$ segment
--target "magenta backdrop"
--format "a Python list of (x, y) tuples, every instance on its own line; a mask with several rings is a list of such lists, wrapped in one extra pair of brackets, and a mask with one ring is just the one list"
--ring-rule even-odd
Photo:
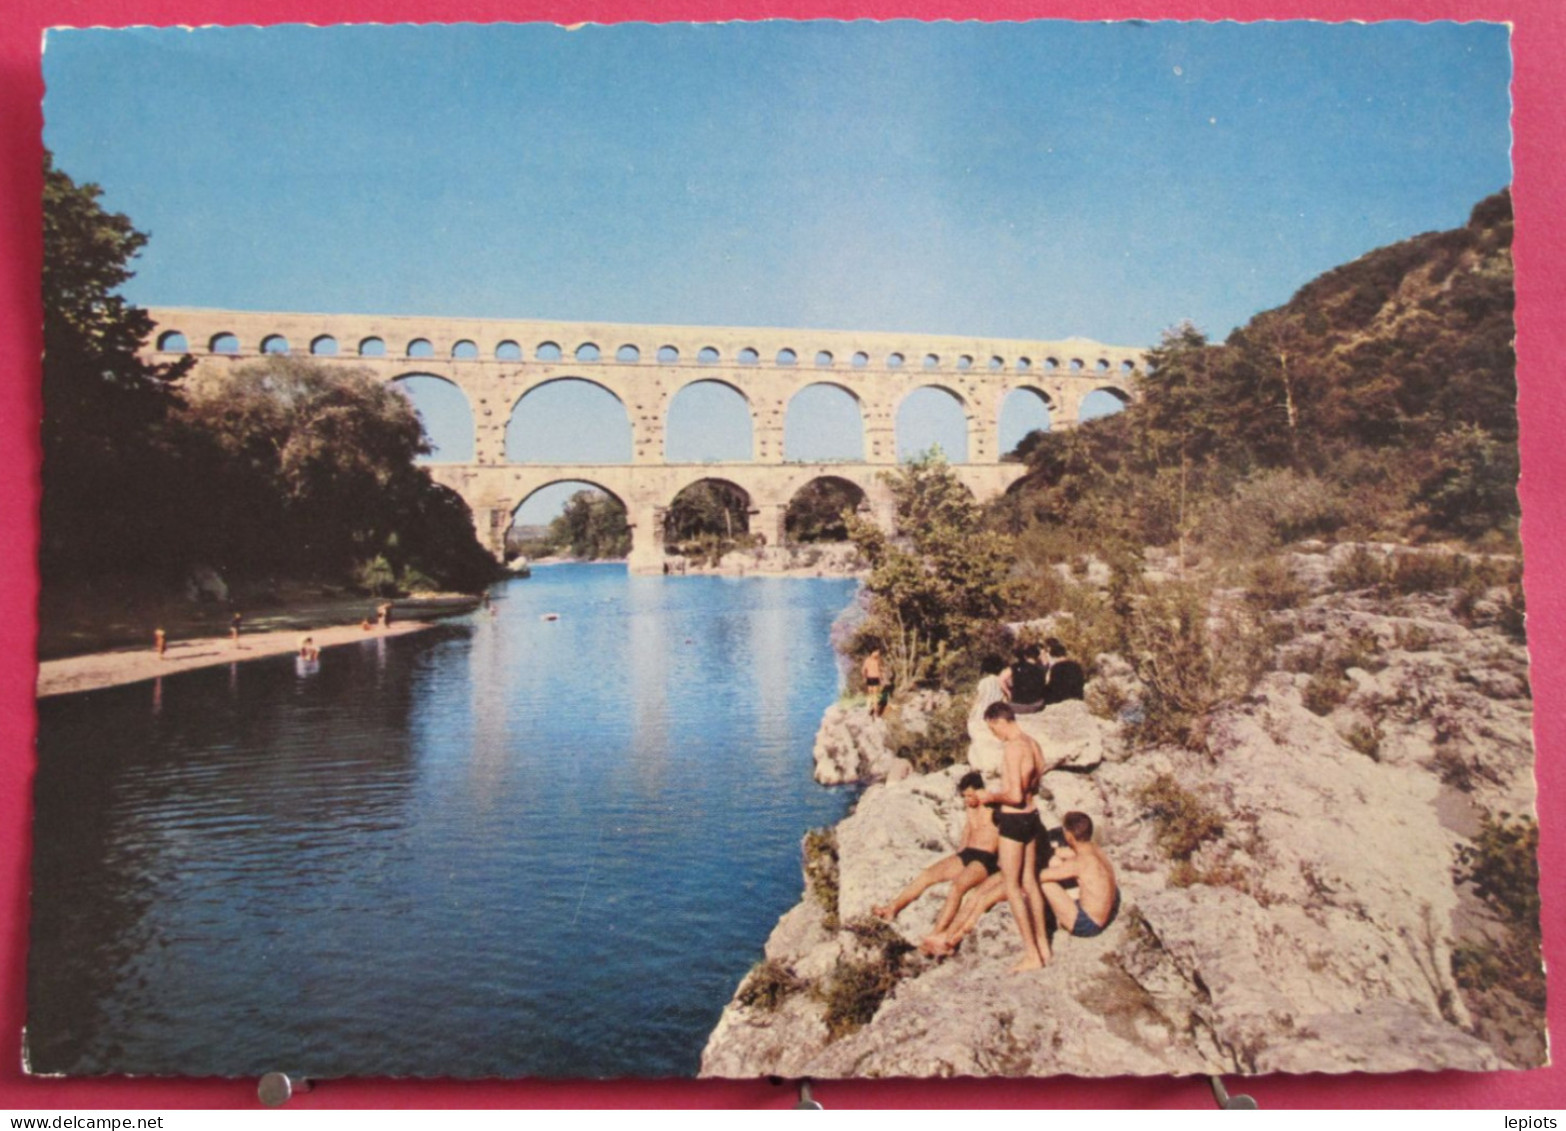
[[(1510, 21), (1514, 26), (1514, 147), (1523, 523), (1537, 741), (1545, 955), (1554, 975), (1548, 1018), (1556, 1049), (1566, 1048), (1566, 827), (1566, 489), (1566, 385), (1558, 377), (1566, 349), (1566, 64), (1566, 5), (1556, 0), (748, 0), (338, 0), (9, 0), (0, 33), (0, 339), (11, 344), (0, 357), (0, 874), (0, 1108), (193, 1108), (255, 1106), (254, 1080), (32, 1080), (18, 1069), (24, 1002), (32, 775), (39, 401), (42, 119), (41, 32), (50, 25), (91, 26), (382, 22), (600, 22), (791, 18), (1105, 18), (1385, 20), (1389, 19)], [(412, 1107), (788, 1107), (794, 1093), (765, 1082), (674, 1081), (429, 1083), (361, 1080), (326, 1083), (291, 1102), (297, 1108)], [(1538, 1109), (1566, 1107), (1566, 1064), (1529, 1072), (1267, 1077), (1229, 1083), (1269, 1108), (1297, 1107)], [(1123, 1078), (1105, 1082), (1060, 1078), (1032, 1081), (975, 1080), (827, 1083), (816, 1096), (829, 1107), (1204, 1107), (1212, 1102), (1204, 1079)]]

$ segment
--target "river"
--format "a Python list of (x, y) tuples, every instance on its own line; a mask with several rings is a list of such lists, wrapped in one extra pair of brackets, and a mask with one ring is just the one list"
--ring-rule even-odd
[(839, 820), (853, 796), (811, 782), (811, 746), (818, 719), (839, 692), (828, 630), (856, 585), (849, 580), (630, 577), (621, 565), (559, 565), (496, 588), (493, 615), (416, 635), (330, 649), (312, 674), (283, 656), (40, 702), (28, 1046), (35, 1072), (205, 1075), (590, 1076), (693, 1075), (705, 1038), (779, 916), (800, 896), (798, 841), (806, 829)]

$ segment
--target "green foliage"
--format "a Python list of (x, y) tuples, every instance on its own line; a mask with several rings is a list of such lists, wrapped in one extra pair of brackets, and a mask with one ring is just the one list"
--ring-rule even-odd
[(967, 730), (968, 703), (972, 695), (955, 695), (948, 703), (926, 716), (923, 730), (904, 726), (900, 713), (889, 722), (888, 744), (898, 755), (911, 763), (915, 772), (921, 774), (932, 773), (966, 760), (970, 740)]
[(1501, 986), (1537, 1010), (1545, 1007), (1545, 984), (1541, 961), (1541, 943), (1537, 821), (1527, 816), (1513, 818), (1503, 811), (1498, 816), (1485, 812), (1479, 832), (1460, 851), (1452, 874), (1456, 883), (1471, 884), (1499, 929), (1496, 937), (1460, 945), (1453, 954), (1453, 975), (1463, 988), (1478, 992)]
[(737, 999), (741, 1005), (768, 1013), (775, 1012), (786, 999), (808, 989), (807, 983), (795, 973), (791, 967), (777, 959), (767, 959), (754, 966), (736, 994)]
[(807, 887), (825, 913), (824, 919), (828, 929), (837, 929), (839, 913), (839, 859), (835, 828), (827, 827), (808, 831), (803, 842), (803, 868)]
[(938, 452), (924, 456), (885, 476), (897, 504), (898, 539), (889, 538), (869, 520), (856, 516), (849, 521), (850, 534), (872, 570), (865, 586), (872, 596), (869, 614), (860, 635), (882, 641), (895, 686), (906, 688), (922, 684), (951, 686), (969, 659), (962, 654), (984, 635), (1009, 604), (1010, 544), (1004, 535), (982, 528), (979, 508)]
[(1496, 526), (1498, 521), (1509, 523), (1517, 511), (1516, 486), (1519, 472), (1518, 451), (1515, 442), (1504, 441), (1476, 424), (1464, 422), (1437, 436), (1433, 453), (1435, 464), (1420, 486), (1416, 499), (1426, 508), (1426, 517), (1433, 527), (1466, 537), (1479, 537)]
[(848, 540), (848, 517), (857, 511), (865, 496), (858, 487), (848, 481), (832, 477), (814, 479), (798, 492), (790, 502), (785, 514), (785, 529), (789, 541), (801, 543), (820, 542), (841, 542)]
[(665, 541), (674, 544), (708, 535), (731, 539), (749, 532), (749, 499), (741, 489), (727, 482), (713, 479), (703, 479), (685, 488), (673, 500), (665, 515)]
[(1288, 563), (1277, 558), (1267, 558), (1256, 563), (1250, 571), (1246, 594), (1248, 600), (1261, 609), (1271, 611), (1295, 609), (1304, 603), (1309, 595), (1309, 589), (1295, 574)]
[(1162, 773), (1141, 788), (1135, 797), (1143, 818), (1153, 821), (1156, 829), (1155, 838), (1159, 847), (1170, 860), (1177, 862), (1187, 861), (1205, 843), (1219, 839), (1225, 832), (1225, 822), (1216, 810), (1199, 796), (1182, 786), (1172, 774)]
[(546, 541), (551, 551), (583, 560), (593, 560), (622, 558), (629, 555), (632, 537), (624, 506), (617, 500), (598, 490), (582, 490), (573, 494), (560, 514), (551, 521)]
[(830, 1040), (836, 1040), (858, 1030), (871, 1021), (882, 1003), (903, 976), (907, 957), (913, 949), (890, 924), (865, 916), (844, 926), (855, 937), (857, 954), (839, 957), (832, 971), (816, 993), (826, 1007), (824, 1019)]
[(1379, 726), (1356, 722), (1343, 736), (1348, 744), (1358, 752), (1376, 762), (1380, 762), (1380, 747), (1383, 736)]
[(1339, 671), (1328, 668), (1313, 673), (1302, 691), (1302, 703), (1309, 711), (1324, 717), (1348, 700), (1354, 689), (1354, 684)]
[(1379, 589), (1387, 584), (1391, 571), (1388, 558), (1361, 545), (1355, 547), (1345, 559), (1330, 572), (1330, 580), (1334, 588), (1343, 591), (1356, 591), (1368, 589)]
[(356, 572), (355, 580), (359, 588), (372, 595), (381, 596), (395, 595), (397, 591), (397, 577), (394, 569), (383, 554), (379, 554), (360, 565)]

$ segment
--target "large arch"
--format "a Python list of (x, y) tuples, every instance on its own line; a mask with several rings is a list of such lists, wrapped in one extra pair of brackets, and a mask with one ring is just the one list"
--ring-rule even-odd
[(786, 508), (783, 521), (785, 535), (790, 542), (844, 541), (849, 535), (841, 515), (843, 510), (857, 511), (867, 507), (868, 494), (861, 485), (841, 476), (822, 475), (811, 478), (792, 493)]
[(571, 465), (631, 463), (633, 449), (631, 420), (625, 401), (604, 383), (577, 376), (562, 376), (536, 383), (521, 393), (510, 408), (505, 436), (505, 460), (511, 463)]
[(1044, 390), (1032, 385), (1019, 385), (1011, 389), (1003, 399), (997, 419), (997, 454), (1003, 455), (1014, 451), (1023, 438), (1033, 431), (1049, 431), (1056, 406)]
[(535, 556), (543, 552), (561, 552), (563, 547), (546, 545), (555, 518), (566, 517), (573, 510), (578, 496), (587, 493), (608, 501), (611, 511), (618, 511), (618, 522), (578, 511), (576, 523), (568, 520), (565, 526), (572, 537), (571, 554), (592, 559), (625, 557), (630, 552), (632, 539), (627, 502), (613, 490), (591, 479), (555, 478), (528, 491), (511, 510), (511, 521), (504, 534), (505, 555), (508, 559), (518, 555)]
[(860, 462), (866, 459), (866, 433), (863, 402), (855, 391), (840, 383), (829, 381), (813, 381), (802, 385), (789, 396), (784, 419), (784, 460), (792, 462)]
[(755, 453), (753, 407), (744, 392), (733, 384), (720, 378), (702, 378), (682, 384), (669, 400), (664, 422), (664, 459), (671, 463), (750, 462)]
[(898, 404), (894, 419), (897, 459), (902, 463), (938, 445), (949, 463), (967, 463), (969, 452), (968, 405), (960, 393), (944, 384), (927, 383), (914, 388)]
[(711, 534), (726, 538), (734, 538), (749, 533), (749, 515), (752, 508), (752, 493), (733, 480), (717, 476), (699, 476), (686, 481), (670, 498), (664, 517), (663, 538), (670, 545)]
[(462, 387), (448, 378), (427, 372), (407, 372), (394, 378), (388, 383), (409, 400), (419, 417), (432, 450), (430, 454), (420, 458), (418, 462), (469, 463), (475, 459), (475, 424), (472, 405)]
[(1100, 386), (1083, 397), (1078, 409), (1078, 421), (1083, 422), (1115, 414), (1124, 410), (1131, 401), (1130, 395), (1120, 388), (1113, 386)]

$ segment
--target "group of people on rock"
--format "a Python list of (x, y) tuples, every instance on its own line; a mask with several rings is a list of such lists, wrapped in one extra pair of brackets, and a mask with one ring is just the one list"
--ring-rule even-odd
[(1005, 899), (1021, 938), (1023, 954), (1014, 971), (1042, 969), (1051, 959), (1049, 919), (1072, 936), (1087, 938), (1103, 932), (1119, 912), (1120, 894), (1114, 867), (1095, 843), (1092, 817), (1077, 810), (1064, 814), (1059, 830), (1046, 831), (1035, 796), (1048, 765), (1039, 742), (1019, 725), (1018, 718), (1065, 699), (1083, 697), (1083, 672), (1056, 639), (1045, 641), (1051, 661), (1041, 664), (1039, 646), (1024, 647), (1011, 667), (989, 671), (981, 681), (975, 709), (1003, 750), (1000, 787), (988, 789), (983, 775), (975, 769), (957, 782), (967, 813), (959, 851), (925, 868), (890, 902), (873, 908), (873, 913), (890, 921), (932, 886), (949, 882), (952, 887), (929, 935), (921, 942), (921, 950), (936, 956), (951, 955), (989, 909)]

